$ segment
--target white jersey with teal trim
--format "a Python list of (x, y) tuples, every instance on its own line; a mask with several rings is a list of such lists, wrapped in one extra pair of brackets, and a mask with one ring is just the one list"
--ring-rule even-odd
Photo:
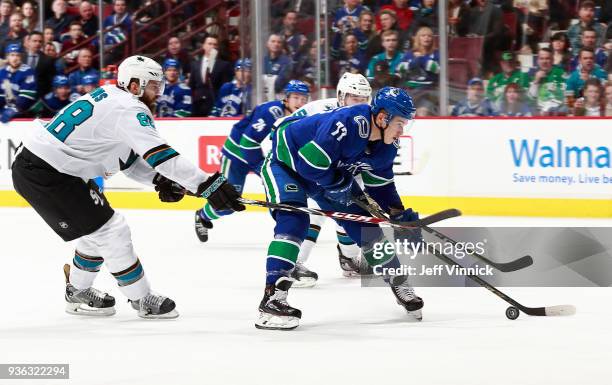
[(330, 98), (326, 99), (322, 99), (310, 102), (303, 106), (292, 114), (292, 116), (311, 116), (315, 114), (323, 113), (331, 111), (339, 107), (337, 98)]
[(208, 175), (179, 154), (160, 136), (155, 127), (153, 117), (148, 107), (133, 95), (113, 85), (109, 85), (97, 89), (80, 97), (58, 112), (50, 122), (34, 121), (24, 140), (24, 146), (60, 172), (86, 179), (91, 179), (99, 176), (108, 177), (122, 170), (130, 177), (140, 182), (151, 184), (156, 171), (168, 178), (179, 183), (192, 192), (196, 192), (199, 185), (207, 179)]

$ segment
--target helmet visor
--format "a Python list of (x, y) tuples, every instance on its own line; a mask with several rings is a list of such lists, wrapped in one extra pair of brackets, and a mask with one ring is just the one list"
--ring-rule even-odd
[(165, 88), (165, 82), (163, 81), (154, 80), (150, 80), (146, 83), (148, 84), (145, 86), (145, 92), (149, 91), (149, 90), (155, 93), (155, 95), (159, 96), (163, 95)]

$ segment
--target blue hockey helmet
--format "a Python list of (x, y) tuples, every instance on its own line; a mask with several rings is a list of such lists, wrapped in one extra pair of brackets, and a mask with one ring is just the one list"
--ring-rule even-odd
[(22, 48), (20, 44), (16, 43), (11, 43), (13, 44), (8, 44), (5, 48), (4, 54), (16, 53), (20, 53), (22, 52)]
[(52, 82), (52, 86), (53, 88), (62, 87), (69, 87), (69, 82), (67, 77), (63, 75), (56, 75), (55, 77), (54, 75)]
[(309, 87), (307, 84), (299, 80), (292, 80), (287, 83), (287, 84), (284, 89), (285, 96), (288, 97), (290, 93), (295, 93), (302, 94), (306, 96), (309, 96), (309, 91), (310, 93)]
[(241, 58), (243, 59), (239, 59), (235, 62), (234, 69), (236, 70), (241, 69), (245, 69), (250, 70), (251, 68), (251, 60), (248, 58)]
[(163, 71), (165, 71), (169, 68), (176, 68), (177, 70), (180, 69), (180, 65), (178, 61), (177, 60), (172, 58), (167, 58), (163, 63), (162, 68), (163, 66)]
[(79, 85), (98, 85), (99, 81), (97, 77), (93, 75), (86, 75), (82, 77), (80, 82)]
[(371, 110), (373, 115), (377, 115), (380, 111), (384, 110), (387, 114), (385, 121), (387, 125), (396, 115), (413, 121), (416, 111), (412, 97), (404, 90), (399, 88), (386, 86), (380, 89), (376, 94), (371, 103)]

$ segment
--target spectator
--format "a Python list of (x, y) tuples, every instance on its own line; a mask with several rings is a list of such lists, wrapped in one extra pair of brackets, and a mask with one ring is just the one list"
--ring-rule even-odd
[(422, 6), (416, 11), (414, 19), (411, 24), (409, 32), (409, 36), (413, 36), (417, 32), (420, 27), (426, 26), (430, 28), (434, 34), (438, 34), (438, 16), (437, 9), (436, 0), (422, 0)]
[(208, 116), (214, 105), (215, 98), (221, 85), (231, 80), (232, 74), (232, 69), (231, 64), (217, 57), (218, 53), (219, 40), (216, 35), (209, 35), (204, 40), (202, 44), (203, 55), (191, 63), (191, 68), (189, 80), (189, 86), (192, 91), (193, 97), (193, 116)]
[(389, 63), (384, 60), (377, 62), (374, 66), (374, 76), (370, 83), (372, 89), (372, 93), (375, 94), (380, 89), (384, 87), (389, 86), (397, 87), (400, 80), (398, 76), (390, 73), (389, 68)]
[(182, 118), (191, 116), (192, 110), (192, 104), (191, 89), (186, 85), (180, 81), (180, 65), (178, 61), (174, 59), (166, 59), (163, 64), (163, 68), (165, 77), (165, 86), (163, 95), (159, 96), (157, 102), (157, 117), (173, 117)]
[(414, 38), (414, 42), (413, 49), (406, 52), (402, 59), (398, 69), (400, 76), (405, 82), (405, 86), (412, 89), (415, 89), (432, 86), (438, 82), (439, 67), (440, 59), (438, 50), (434, 49), (433, 31), (428, 27), (425, 26), (418, 29)]
[(24, 1), (21, 7), (21, 12), (23, 19), (23, 27), (28, 33), (31, 32), (37, 28), (38, 20), (38, 12), (35, 5), (33, 1), (29, 0)]
[(82, 1), (79, 7), (79, 12), (80, 20), (84, 34), (88, 37), (95, 36), (98, 31), (99, 27), (99, 22), (98, 18), (94, 13), (94, 9), (92, 4), (88, 1)]
[(36, 100), (36, 83), (33, 70), (27, 65), (22, 63), (22, 49), (20, 45), (16, 44), (12, 44), (5, 47), (6, 65), (0, 71), (0, 122), (6, 123), (12, 119), (26, 113), (26, 112)]
[[(525, 3), (526, 9), (522, 12), (518, 11), (518, 23), (521, 27), (520, 32), (516, 34), (525, 41), (525, 45), (521, 48), (521, 52), (530, 53), (537, 52), (538, 44), (543, 41), (543, 38), (547, 28), (547, 22), (549, 14), (548, 0), (530, 0)], [(514, 8), (510, 7), (510, 11)]]
[(281, 92), (284, 87), (290, 79), (289, 79), (292, 69), (291, 59), (282, 52), (282, 38), (277, 34), (271, 34), (267, 43), (268, 54), (264, 58), (264, 69), (263, 73), (268, 76), (269, 87), (273, 87), (274, 94)]
[[(79, 21), (73, 21), (70, 26), (69, 30), (69, 34), (67, 38), (63, 41), (62, 45), (61, 52), (67, 52), (63, 56), (67, 66), (69, 67), (73, 66), (76, 62), (77, 57), (79, 53), (79, 48), (73, 49), (75, 47), (81, 44), (87, 39), (84, 35), (83, 31), (83, 27)], [(93, 47), (88, 47), (91, 49)]]
[(25, 38), (25, 52), (22, 58), (22, 61), (32, 68), (36, 76), (37, 90), (37, 94), (40, 96), (45, 95), (51, 91), (51, 83), (56, 71), (54, 58), (48, 56), (42, 52), (43, 38), (41, 33), (37, 31), (33, 31)]
[(377, 35), (374, 29), (374, 14), (369, 10), (363, 10), (359, 16), (358, 27), (353, 30), (358, 40), (359, 44), (359, 50), (366, 53), (371, 42)]
[(533, 115), (528, 105), (522, 101), (522, 87), (515, 83), (510, 83), (505, 86), (503, 98), (500, 104), (499, 113), (500, 116), (511, 117), (528, 117)]
[(382, 44), (383, 34), (387, 31), (393, 31), (397, 32), (399, 50), (405, 50), (409, 48), (409, 41), (407, 40), (408, 32), (400, 32), (397, 27), (397, 17), (394, 11), (387, 9), (381, 11), (379, 16), (380, 20), (381, 28), (376, 36), (375, 35), (368, 46), (367, 57), (370, 58), (384, 50)]
[(63, 75), (58, 75), (53, 78), (52, 85), (53, 89), (43, 97), (39, 99), (35, 105), (31, 108), (29, 112), (40, 118), (51, 118), (60, 110), (70, 103), (70, 88), (67, 77)]
[(605, 116), (607, 117), (612, 116), (612, 83), (608, 82), (607, 82), (605, 86)]
[(500, 66), (502, 72), (495, 75), (489, 80), (487, 87), (487, 97), (491, 102), (496, 103), (500, 102), (503, 98), (506, 85), (514, 82), (524, 89), (529, 88), (529, 79), (528, 75), (522, 72), (515, 57), (514, 53), (510, 52), (504, 52), (501, 57)]
[(529, 78), (533, 79), (529, 87), (528, 95), (538, 109), (541, 115), (552, 115), (559, 111), (563, 106), (565, 85), (564, 71), (560, 68), (553, 65), (553, 52), (548, 48), (541, 48), (538, 53), (537, 63), (538, 67), (530, 69)]
[(575, 116), (583, 116), (598, 117), (604, 115), (604, 108), (602, 104), (602, 87), (601, 82), (597, 79), (590, 79), (585, 82), (584, 89), (584, 96), (576, 100), (574, 107), (575, 107)]
[(495, 55), (499, 50), (508, 49), (511, 44), (511, 39), (504, 39), (504, 28), (501, 10), (493, 5), (489, 0), (475, 0), (474, 4), (466, 15), (460, 22), (459, 29), (467, 34), (467, 36), (484, 36), (483, 57), (483, 68), (484, 72), (490, 72), (494, 71), (495, 64)]
[(344, 0), (344, 6), (337, 9), (334, 14), (332, 30), (335, 32), (339, 32), (343, 33), (353, 29), (357, 28), (359, 16), (361, 12), (368, 9), (367, 7), (363, 6), (361, 0)]
[[(597, 38), (597, 34), (595, 30), (591, 27), (587, 27), (582, 30), (581, 39), (581, 48), (589, 48), (593, 50), (595, 55), (595, 63), (601, 67), (605, 67), (608, 59), (608, 55), (605, 50), (596, 46)], [(579, 63), (578, 53), (572, 59), (570, 67), (571, 71), (575, 70)]]
[(250, 105), (251, 93), (251, 61), (247, 57), (246, 59), (239, 59), (234, 66), (235, 70), (234, 80), (223, 85), (220, 90), (216, 100), (212, 115), (222, 117), (233, 117), (247, 114)]
[(580, 4), (578, 14), (579, 18), (579, 22), (569, 27), (567, 33), (570, 43), (573, 52), (578, 52), (581, 47), (581, 41), (580, 37), (584, 28), (591, 27), (596, 31), (597, 37), (596, 46), (600, 47), (603, 46), (605, 34), (605, 26), (595, 21), (595, 5), (593, 1), (589, 0), (585, 0)]
[(127, 11), (126, 0), (113, 0), (113, 14), (109, 16), (104, 20), (103, 24), (103, 28), (111, 27), (117, 25), (122, 31), (125, 36), (127, 36), (130, 34), (132, 25), (131, 15)]
[(52, 28), (54, 37), (53, 40), (60, 41), (61, 36), (68, 28), (71, 22), (75, 20), (75, 17), (67, 14), (67, 5), (65, 0), (53, 0), (52, 7), (53, 15), (45, 21), (45, 27)]
[(53, 28), (49, 27), (45, 27), (43, 30), (43, 38), (44, 44), (50, 43), (56, 41)]
[(90, 75), (99, 80), (99, 71), (92, 67), (92, 53), (91, 49), (87, 48), (83, 48), (78, 52), (77, 60), (78, 68), (73, 71), (68, 75), (69, 83), (73, 92), (84, 93), (81, 81), (85, 75)]
[(336, 77), (335, 80), (340, 79), (345, 72), (356, 73), (362, 73), (365, 71), (367, 64), (365, 56), (358, 48), (358, 40), (355, 34), (351, 33), (344, 34), (343, 48), (336, 57), (332, 57), (336, 60), (333, 63), (333, 73)]
[(167, 48), (167, 52), (164, 59), (173, 59), (179, 62), (180, 67), (181, 77), (182, 78), (190, 73), (190, 59), (188, 51), (182, 47), (182, 44), (179, 38), (175, 36), (169, 37)]
[(553, 65), (560, 68), (567, 73), (571, 72), (571, 61), (572, 57), (569, 48), (569, 40), (566, 34), (561, 32), (557, 32), (552, 36), (551, 41), (553, 56)]
[(22, 45), (23, 39), (27, 34), (23, 27), (23, 18), (20, 13), (15, 13), (10, 16), (9, 23), (9, 32), (4, 38), (0, 47), (0, 52), (5, 52), (6, 47), (13, 44)]
[(454, 106), (450, 116), (474, 117), (475, 116), (497, 116), (498, 113), (494, 107), (493, 103), (484, 97), (484, 88), (483, 81), (479, 78), (473, 78), (468, 82), (467, 95), (465, 100)]
[(382, 35), (382, 43), (384, 51), (379, 54), (374, 56), (369, 62), (367, 76), (370, 80), (374, 78), (374, 67), (377, 62), (382, 61), (386, 61), (389, 66), (389, 73), (394, 76), (397, 72), (397, 68), (402, 58), (402, 54), (398, 49), (398, 32), (393, 30), (387, 30)]
[(279, 35), (284, 39), (288, 54), (291, 58), (294, 64), (299, 61), (300, 57), (304, 52), (308, 39), (297, 30), (297, 13), (293, 11), (288, 11), (285, 15), (283, 19), (282, 29), (279, 31)]
[(461, 21), (466, 16), (469, 11), (469, 8), (465, 1), (461, 0), (449, 0), (448, 14), (449, 34), (451, 36), (465, 35), (465, 32), (460, 30), (458, 26), (462, 24)]
[[(77, 99), (81, 96), (85, 94), (89, 93), (98, 88), (100, 82), (100, 78), (96, 75), (92, 74), (89, 74), (82, 77), (78, 80), (77, 87), (73, 89), (73, 91), (70, 96), (70, 101), (73, 101)], [(69, 85), (70, 83), (70, 77), (69, 79)]]
[(9, 20), (14, 8), (14, 4), (12, 0), (0, 0), (0, 44), (4, 38), (8, 34), (9, 28)]
[(579, 53), (579, 65), (570, 75), (566, 82), (566, 90), (570, 93), (572, 93), (574, 97), (579, 97), (581, 94), (585, 83), (588, 79), (595, 78), (600, 80), (602, 82), (607, 80), (607, 73), (594, 62), (595, 58), (594, 51), (588, 48), (582, 48)]
[[(382, 10), (389, 9), (393, 11), (397, 17), (398, 23), (397, 27), (403, 31), (408, 31), (414, 16), (413, 11), (409, 6), (408, 0), (392, 0), (390, 5), (383, 5), (380, 9)], [(380, 29), (380, 22), (378, 22), (376, 27)]]

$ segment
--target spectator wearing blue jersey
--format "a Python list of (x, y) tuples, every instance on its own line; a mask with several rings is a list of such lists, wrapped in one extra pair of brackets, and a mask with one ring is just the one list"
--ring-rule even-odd
[[(23, 28), (23, 19), (22, 15), (18, 13), (15, 13), (10, 16), (9, 20), (9, 24), (8, 35), (0, 37), (1, 41), (0, 46), (0, 53), (4, 53), (6, 49), (9, 45), (16, 44), (21, 45), (25, 36), (27, 35), (27, 31)], [(4, 58), (4, 56), (1, 57)]]
[[(270, 135), (274, 122), (283, 117), (291, 114), (303, 106), (308, 100), (310, 89), (304, 82), (296, 80), (290, 80), (284, 88), (285, 96), (283, 100), (275, 100), (258, 105), (253, 111), (234, 125), (222, 149), (221, 164), (221, 172), (230, 184), (240, 193), (242, 192), (247, 174), (253, 172), (260, 175), (262, 165), (264, 161), (264, 156), (261, 146), (261, 142)], [(216, 211), (207, 203), (204, 208), (195, 212), (195, 228), (196, 234), (201, 242), (207, 242), (209, 229), (213, 227), (213, 221), (234, 212), (230, 210)]]
[(70, 101), (73, 101), (77, 99), (81, 96), (87, 93), (91, 92), (99, 86), (99, 78), (95, 75), (84, 75), (80, 80), (78, 84), (78, 92), (71, 89)]
[(305, 35), (304, 35), (297, 30), (298, 13), (294, 11), (288, 11), (283, 18), (282, 28), (279, 32), (279, 34), (284, 40), (288, 56), (292, 59), (292, 63), (295, 63), (299, 61), (301, 55), (303, 55), (306, 48), (308, 40)]
[[(581, 37), (582, 48), (588, 48), (592, 49), (594, 53), (595, 63), (604, 69), (608, 60), (608, 54), (607, 50), (597, 47), (597, 34), (594, 28), (590, 27), (587, 27), (582, 30)], [(579, 63), (579, 52), (577, 52), (572, 59), (570, 63), (570, 70), (573, 71), (578, 67)]]
[(235, 75), (233, 80), (224, 84), (221, 88), (218, 95), (212, 112), (212, 116), (223, 117), (233, 117), (245, 114), (251, 103), (251, 63), (250, 59), (246, 58), (237, 60), (234, 67), (235, 71)]
[(132, 22), (131, 15), (127, 11), (127, 6), (125, 0), (113, 0), (113, 13), (106, 18), (103, 23), (103, 28), (107, 28), (119, 24), (117, 28), (121, 28), (123, 33), (127, 36), (131, 31), (132, 26)]
[(52, 84), (53, 90), (39, 99), (35, 105), (31, 108), (30, 112), (36, 117), (47, 118), (53, 117), (56, 113), (70, 103), (70, 88), (67, 77), (63, 75), (56, 75), (53, 79)]
[(281, 36), (277, 34), (271, 34), (267, 42), (267, 47), (268, 53), (264, 58), (264, 75), (268, 75), (273, 80), (274, 88), (274, 93), (279, 93), (289, 81), (292, 69), (292, 63), (290, 58), (283, 53), (283, 42)]
[(164, 71), (165, 79), (165, 85), (163, 95), (158, 96), (157, 105), (157, 116), (162, 117), (173, 117), (182, 118), (191, 116), (192, 112), (192, 102), (191, 89), (185, 84), (180, 81), (180, 63), (174, 59), (166, 59), (162, 67)]
[(369, 8), (363, 5), (361, 0), (344, 0), (344, 5), (336, 10), (334, 14), (332, 29), (336, 32), (344, 33), (349, 31), (349, 30), (357, 28), (360, 14), (365, 10), (369, 10)]
[(497, 116), (498, 113), (492, 102), (484, 97), (484, 84), (481, 78), (473, 78), (468, 82), (467, 95), (465, 100), (455, 105), (451, 113), (451, 116), (461, 116), (465, 117), (484, 116)]
[(16, 44), (12, 44), (5, 48), (6, 65), (0, 69), (0, 122), (6, 123), (15, 117), (25, 114), (28, 109), (36, 102), (36, 84), (34, 71), (27, 65), (22, 63), (22, 49), (20, 45)]
[(81, 80), (87, 75), (91, 75), (98, 79), (100, 78), (99, 71), (92, 67), (92, 51), (88, 48), (83, 48), (78, 52), (77, 60), (78, 68), (73, 71), (68, 75), (69, 83), (71, 87), (73, 92), (83, 93), (81, 84)]

